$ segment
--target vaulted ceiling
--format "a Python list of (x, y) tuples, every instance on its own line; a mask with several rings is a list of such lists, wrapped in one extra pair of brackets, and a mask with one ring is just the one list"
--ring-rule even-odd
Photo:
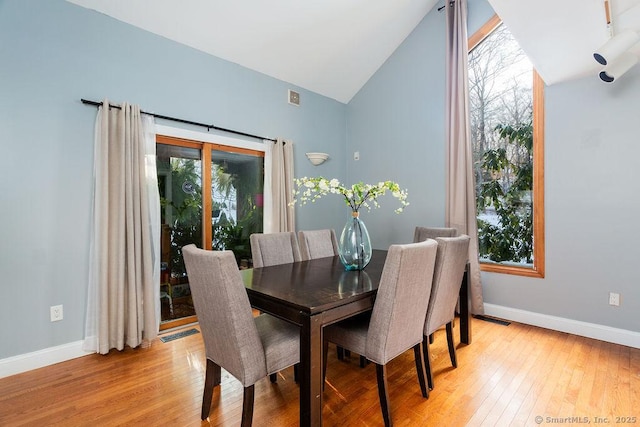
[(68, 0), (73, 3), (96, 10), (117, 19), (224, 59), (345, 103), (349, 101), (418, 24), (438, 0), (244, 0), (240, 1), (200, 0), (179, 1), (171, 0)]
[[(194, 0), (178, 2), (174, 0), (67, 0), (78, 5), (98, 11), (119, 20), (246, 67), (345, 103), (350, 100), (436, 4), (438, 0), (271, 0), (244, 0), (240, 2), (216, 0)], [(519, 42), (547, 84), (551, 84), (591, 75), (596, 76), (599, 69), (591, 54), (611, 36), (606, 21), (604, 0), (488, 0)], [(609, 0), (613, 33), (629, 28), (640, 31), (640, 0)]]

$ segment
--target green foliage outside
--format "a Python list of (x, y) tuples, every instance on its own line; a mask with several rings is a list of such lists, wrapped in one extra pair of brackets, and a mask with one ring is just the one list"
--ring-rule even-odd
[(479, 254), (481, 262), (505, 263), (528, 267), (533, 265), (533, 179), (533, 66), (505, 25), (500, 25), (469, 52), (469, 79), (470, 127), (472, 139), (478, 220)]
[[(213, 172), (213, 187), (223, 195), (223, 202), (213, 201), (213, 212), (222, 212), (214, 217), (212, 228), (212, 250), (232, 250), (239, 265), (243, 259), (251, 258), (249, 234), (262, 231), (263, 217), (262, 208), (257, 206), (254, 196), (262, 187), (257, 173), (250, 168), (229, 171), (230, 167), (220, 165), (216, 165)], [(172, 276), (179, 277), (187, 275), (180, 249), (185, 245), (193, 243), (202, 248), (202, 205), (202, 195), (200, 161), (180, 158), (172, 158), (170, 163), (171, 175), (171, 197), (161, 193), (162, 223), (169, 223), (171, 227), (171, 268)], [(238, 222), (224, 214), (226, 209), (231, 207), (232, 199), (237, 212)], [(160, 190), (165, 187), (161, 183)]]
[(491, 207), (497, 216), (498, 224), (496, 225), (478, 218), (479, 249), (480, 257), (497, 262), (511, 261), (533, 264), (533, 215), (532, 206), (533, 170), (533, 130), (532, 121), (518, 125), (498, 125), (495, 129), (501, 139), (506, 143), (499, 148), (491, 149), (484, 152), (481, 162), (482, 179), (477, 192), (477, 212), (484, 212)]
[[(186, 245), (194, 243), (201, 247), (202, 235), (202, 192), (199, 165), (199, 161), (186, 159), (172, 158), (171, 163), (171, 199), (167, 198), (165, 194), (160, 194), (162, 218), (162, 223), (169, 223), (171, 227), (171, 272), (174, 277), (186, 276), (186, 270), (182, 256), (181, 248)], [(170, 221), (167, 217), (167, 207), (169, 207)], [(165, 186), (160, 185), (161, 192)]]
[(252, 163), (244, 163), (236, 165), (223, 163), (214, 167), (214, 183), (224, 200), (218, 207), (214, 203), (214, 208), (227, 208), (232, 192), (235, 193), (235, 206), (237, 210), (237, 222), (223, 214), (213, 223), (213, 233), (212, 250), (232, 250), (239, 266), (242, 260), (247, 260), (251, 258), (251, 251), (249, 237), (251, 233), (262, 232), (263, 228), (263, 209), (257, 205), (254, 194), (262, 192), (262, 176), (257, 173), (259, 169)]

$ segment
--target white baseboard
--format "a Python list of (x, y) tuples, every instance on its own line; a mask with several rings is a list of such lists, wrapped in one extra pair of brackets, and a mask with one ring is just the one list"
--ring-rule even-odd
[(82, 350), (83, 340), (44, 349), (30, 353), (11, 357), (0, 360), (0, 378), (2, 378), (42, 367), (84, 356), (90, 354)]
[(498, 318), (545, 328), (604, 341), (636, 348), (640, 348), (640, 333), (632, 331), (621, 329), (585, 322), (543, 314), (513, 308), (486, 303), (484, 305), (486, 315)]

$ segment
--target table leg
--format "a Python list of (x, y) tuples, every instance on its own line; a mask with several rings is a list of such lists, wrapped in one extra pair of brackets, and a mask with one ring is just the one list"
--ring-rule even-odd
[(465, 344), (470, 344), (472, 340), (471, 325), (470, 303), (469, 299), (470, 295), (469, 290), (470, 265), (467, 264), (463, 278), (459, 296), (460, 310), (460, 341)]
[(309, 426), (315, 426), (320, 427), (322, 424), (322, 404), (323, 360), (322, 323), (320, 315), (305, 318), (301, 327), (300, 338), (300, 426), (304, 427)]

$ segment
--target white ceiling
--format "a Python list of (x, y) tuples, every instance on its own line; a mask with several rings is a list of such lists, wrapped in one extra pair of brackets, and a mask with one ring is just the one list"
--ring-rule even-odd
[[(95, 10), (127, 23), (246, 67), (345, 103), (350, 100), (436, 4), (439, 0), (252, 0), (234, 1), (212, 0), (67, 0), (72, 3)], [(605, 15), (604, 0), (488, 0), (519, 42), (547, 84), (551, 84), (590, 75), (596, 76), (600, 68), (591, 55), (609, 38)], [(640, 30), (640, 0), (610, 0), (614, 34), (626, 28)]]

